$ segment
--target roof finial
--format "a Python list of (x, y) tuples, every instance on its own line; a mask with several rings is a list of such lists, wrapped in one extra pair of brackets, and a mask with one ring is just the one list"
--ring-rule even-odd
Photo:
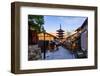
[(61, 23), (60, 25), (60, 30), (61, 28)]

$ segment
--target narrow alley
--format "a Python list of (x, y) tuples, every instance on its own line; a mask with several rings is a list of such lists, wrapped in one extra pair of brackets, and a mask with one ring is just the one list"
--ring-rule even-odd
[(70, 53), (69, 50), (68, 50), (61, 46), (59, 46), (59, 49), (55, 51), (51, 52), (50, 51), (46, 52), (46, 59), (44, 60), (48, 60), (59, 59), (75, 59), (75, 58), (74, 54)]

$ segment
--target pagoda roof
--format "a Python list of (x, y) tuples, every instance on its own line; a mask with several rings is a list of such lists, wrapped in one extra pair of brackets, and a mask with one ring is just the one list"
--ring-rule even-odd
[(59, 33), (55, 33), (58, 34), (65, 34), (62, 32), (57, 32)]
[(60, 29), (58, 30), (56, 31), (58, 32), (64, 32), (64, 30)]

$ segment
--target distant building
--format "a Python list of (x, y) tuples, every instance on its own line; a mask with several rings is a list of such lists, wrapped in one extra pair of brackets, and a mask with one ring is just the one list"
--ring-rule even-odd
[(64, 29), (63, 31), (60, 24), (60, 28), (61, 29), (57, 30), (57, 36), (61, 41), (64, 37)]

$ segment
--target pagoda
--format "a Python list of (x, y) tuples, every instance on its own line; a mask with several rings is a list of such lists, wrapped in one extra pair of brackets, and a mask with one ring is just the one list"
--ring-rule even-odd
[(57, 30), (57, 35), (60, 40), (62, 40), (64, 37), (64, 30), (62, 30), (61, 25), (60, 23), (60, 28), (61, 29)]

